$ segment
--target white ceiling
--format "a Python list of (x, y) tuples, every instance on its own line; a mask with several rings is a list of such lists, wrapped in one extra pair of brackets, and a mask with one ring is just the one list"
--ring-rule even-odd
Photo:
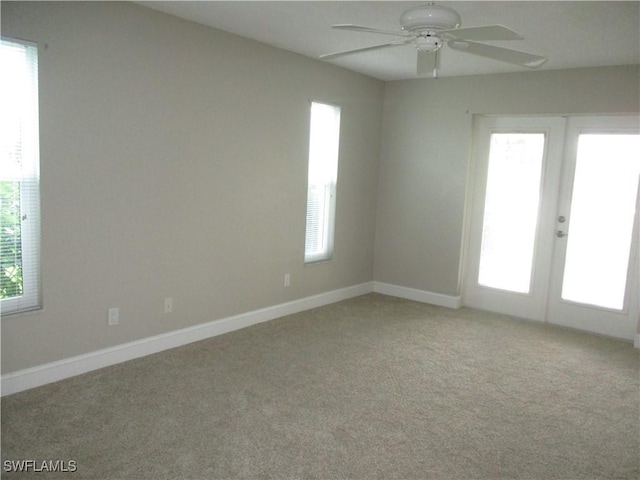
[[(634, 64), (640, 63), (640, 1), (443, 1), (436, 4), (452, 7), (461, 15), (463, 27), (497, 24), (505, 25), (523, 36), (524, 40), (488, 43), (546, 56), (549, 60), (538, 70)], [(399, 31), (399, 16), (408, 8), (430, 2), (378, 1), (169, 1), (153, 2), (143, 1), (142, 5), (316, 59), (322, 54), (385, 43), (395, 39), (387, 35), (331, 30), (331, 24), (349, 23)], [(416, 53), (413, 46), (405, 45), (349, 55), (334, 59), (329, 62), (383, 80), (417, 79), (415, 71)], [(528, 71), (529, 69), (455, 51), (445, 46), (441, 54), (439, 76), (449, 76)]]

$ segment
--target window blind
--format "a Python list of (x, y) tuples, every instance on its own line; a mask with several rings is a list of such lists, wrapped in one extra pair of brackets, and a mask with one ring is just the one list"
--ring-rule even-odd
[(12, 313), (38, 308), (40, 304), (40, 198), (39, 175), (38, 57), (36, 44), (2, 37), (0, 44), (0, 69), (3, 73), (0, 77), (0, 171), (0, 307), (2, 314)]

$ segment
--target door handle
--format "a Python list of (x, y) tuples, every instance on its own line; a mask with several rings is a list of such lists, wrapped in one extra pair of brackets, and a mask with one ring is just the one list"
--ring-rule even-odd
[(562, 238), (568, 236), (568, 233), (563, 232), (562, 230), (558, 230), (556, 233), (556, 235), (558, 238)]

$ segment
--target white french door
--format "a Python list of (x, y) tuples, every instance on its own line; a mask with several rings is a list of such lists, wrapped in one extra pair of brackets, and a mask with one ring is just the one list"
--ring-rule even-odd
[(640, 125), (638, 116), (600, 116), (592, 117), (481, 117), (476, 123), (475, 165), (464, 297), (465, 305), (627, 339), (635, 338), (638, 322), (638, 186), (640, 174)]

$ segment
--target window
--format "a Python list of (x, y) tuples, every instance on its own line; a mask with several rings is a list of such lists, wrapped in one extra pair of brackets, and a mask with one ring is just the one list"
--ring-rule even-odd
[(37, 47), (33, 44), (2, 37), (0, 45), (0, 104), (0, 190), (0, 308), (3, 314), (12, 313), (34, 309), (40, 307), (39, 269), (40, 244), (39, 185), (38, 79), (37, 58)]
[(312, 102), (311, 107), (307, 206), (305, 252), (305, 262), (309, 263), (331, 259), (333, 252), (334, 226), (335, 220), (335, 203), (339, 146), (340, 120), (340, 107), (320, 103)]
[(538, 222), (545, 142), (545, 133), (491, 133), (487, 180), (478, 281), (479, 285), (521, 293), (529, 293), (534, 262), (534, 254)]

